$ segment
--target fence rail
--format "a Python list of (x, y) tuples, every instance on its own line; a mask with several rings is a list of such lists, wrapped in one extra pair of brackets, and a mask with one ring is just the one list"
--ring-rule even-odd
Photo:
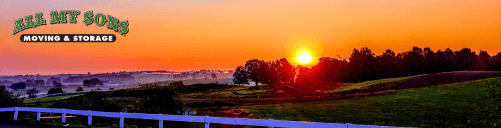
[(14, 112), (14, 116), (13, 120), (16, 121), (18, 117), (18, 111), (33, 112), (37, 112), (37, 121), (40, 121), (41, 112), (48, 113), (61, 113), (62, 122), (65, 123), (66, 121), (66, 114), (83, 115), (88, 116), (88, 126), (92, 125), (92, 116), (108, 117), (113, 118), (120, 118), (120, 128), (124, 128), (124, 118), (158, 120), (159, 122), (159, 128), (163, 128), (163, 121), (174, 121), (205, 123), (205, 128), (209, 128), (210, 123), (222, 124), (239, 125), (245, 125), (270, 127), (281, 127), (304, 128), (368, 128), (379, 128), (383, 127), (394, 128), (406, 128), (404, 127), (383, 126), (361, 125), (357, 125), (346, 123), (347, 124), (333, 123), (310, 122), (288, 121), (267, 119), (258, 119), (236, 118), (217, 117), (203, 116), (196, 116), (174, 115), (153, 114), (135, 113), (109, 112), (82, 110), (61, 109), (47, 108), (18, 107), (12, 107), (8, 108), (0, 108), (0, 112)]

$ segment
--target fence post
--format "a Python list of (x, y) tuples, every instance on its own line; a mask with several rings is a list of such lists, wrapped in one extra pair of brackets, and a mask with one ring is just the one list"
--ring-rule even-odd
[(210, 123), (208, 121), (209, 116), (205, 115), (204, 119), (205, 127), (205, 128), (209, 128), (210, 127)]
[(92, 115), (88, 115), (88, 126), (91, 126), (92, 124)]
[(119, 115), (120, 121), (120, 125), (119, 123), (120, 128), (124, 128), (124, 118), (122, 116), (122, 112), (120, 112)]
[(352, 124), (349, 123), (345, 123), (347, 124), (347, 128), (350, 128), (348, 127)]
[(13, 120), (16, 121), (17, 121), (18, 115), (18, 107), (14, 107), (14, 115)]
[[(159, 128), (163, 128), (163, 121), (165, 120), (159, 120)], [(159, 113), (159, 115), (163, 115), (161, 114)]]
[(64, 107), (62, 110), (61, 108), (62, 118), (62, 123), (65, 123), (66, 121), (66, 115)]
[[(269, 118), (268, 120), (270, 120), (270, 121), (274, 119)], [(274, 128), (270, 126), (269, 126), (268, 128)]]
[(37, 112), (37, 121), (40, 121), (41, 112)]

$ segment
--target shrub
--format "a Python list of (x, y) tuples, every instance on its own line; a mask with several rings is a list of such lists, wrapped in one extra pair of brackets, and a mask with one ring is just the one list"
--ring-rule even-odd
[(5, 89), (0, 89), (0, 108), (7, 107), (24, 106), (23, 101), (25, 99), (18, 98), (19, 95), (16, 96), (11, 93), (10, 93)]
[(60, 88), (52, 88), (48, 91), (48, 94), (63, 93), (62, 89)]
[(12, 84), (10, 88), (15, 89), (13, 90), (25, 89), (26, 87), (26, 83), (22, 82), (18, 83), (16, 83)]
[(28, 96), (29, 94), (29, 98), (33, 98), (37, 97), (36, 94), (40, 92), (35, 88), (33, 88), (28, 90), (27, 91)]
[(76, 90), (78, 92), (83, 91), (85, 90), (81, 87), (77, 87), (79, 88)]

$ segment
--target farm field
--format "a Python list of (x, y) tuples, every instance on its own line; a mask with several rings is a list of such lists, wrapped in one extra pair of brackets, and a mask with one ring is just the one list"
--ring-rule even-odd
[(69, 95), (64, 95), (50, 96), (36, 99), (26, 100), (23, 102), (26, 104), (32, 104), (38, 102), (48, 102), (55, 101), (61, 99), (70, 97), (80, 95), (82, 94), (67, 94)]
[(497, 96), (499, 101), (501, 82), (501, 77), (487, 79), (461, 83), (445, 84), (437, 86), (403, 90), (395, 93), (349, 99), (316, 102), (300, 103), (293, 103), (236, 107), (229, 111), (241, 111), (249, 113), (256, 118), (286, 120), (321, 122), (344, 123), (392, 126), (429, 127), (476, 127), (480, 126), (491, 127), (500, 126), (501, 120), (499, 106), (499, 102), (494, 102)]

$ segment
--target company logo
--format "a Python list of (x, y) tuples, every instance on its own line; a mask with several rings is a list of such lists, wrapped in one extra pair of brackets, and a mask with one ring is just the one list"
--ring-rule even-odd
[[(112, 42), (116, 41), (116, 36), (112, 34), (24, 34), (19, 37), (22, 42)], [(117, 18), (110, 15), (105, 16), (104, 14), (100, 13), (94, 15), (93, 11), (89, 11), (84, 14), (83, 24), (88, 25), (94, 24), (100, 27), (106, 25), (107, 28), (119, 33), (125, 36), (129, 31), (129, 25), (128, 21), (121, 21)], [(35, 28), (41, 26), (47, 25), (47, 21), (43, 17), (43, 13), (37, 13), (34, 17), (31, 15), (26, 16), (15, 21), (15, 25), (13, 35), (30, 28)], [(52, 11), (50, 13), (51, 17), (50, 24), (63, 24), (68, 23), (77, 24), (77, 18), (80, 14), (80, 11)]]

